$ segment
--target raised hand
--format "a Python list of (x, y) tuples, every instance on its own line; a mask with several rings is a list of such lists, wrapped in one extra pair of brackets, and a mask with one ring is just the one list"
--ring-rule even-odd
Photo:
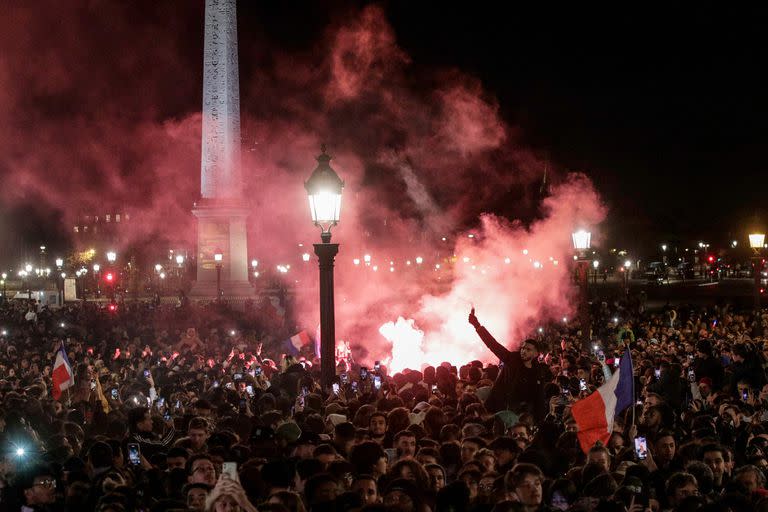
[(468, 319), (469, 323), (474, 327), (477, 328), (481, 325), (477, 318), (475, 314), (475, 309), (476, 308), (472, 307)]

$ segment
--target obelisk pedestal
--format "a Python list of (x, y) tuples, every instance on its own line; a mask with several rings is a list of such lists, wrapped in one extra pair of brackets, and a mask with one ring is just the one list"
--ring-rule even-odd
[(250, 296), (255, 293), (249, 279), (246, 219), (250, 213), (243, 200), (243, 187), (241, 175), (241, 152), (239, 82), (237, 36), (236, 0), (206, 0), (202, 124), (201, 181), (201, 199), (195, 203), (193, 212), (198, 222), (197, 251), (197, 280), (190, 294), (197, 297), (217, 297), (217, 273), (214, 255), (219, 250), (223, 255), (221, 274), (221, 286), (224, 298)]

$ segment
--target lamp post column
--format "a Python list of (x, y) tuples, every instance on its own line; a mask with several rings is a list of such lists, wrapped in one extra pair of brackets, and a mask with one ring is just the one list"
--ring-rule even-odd
[(754, 307), (755, 311), (759, 313), (761, 306), (760, 293), (760, 289), (762, 269), (762, 257), (758, 254), (752, 257), (753, 263), (754, 285), (753, 287)]
[(577, 260), (577, 275), (580, 295), (579, 300), (579, 323), (582, 334), (582, 342), (584, 347), (588, 350), (590, 339), (591, 324), (589, 316), (589, 302), (588, 279), (588, 273), (589, 263), (583, 255)]
[(219, 302), (221, 301), (222, 292), (221, 285), (221, 276), (222, 264), (217, 262), (216, 267), (216, 272), (217, 278), (216, 276), (217, 286), (217, 296), (216, 301)]
[(335, 340), (334, 263), (335, 257), (338, 252), (339, 245), (330, 243), (330, 232), (327, 237), (323, 235), (323, 243), (314, 244), (314, 249), (319, 261), (319, 285), (321, 341), (321, 380), (323, 389), (329, 388), (336, 374), (335, 353)]

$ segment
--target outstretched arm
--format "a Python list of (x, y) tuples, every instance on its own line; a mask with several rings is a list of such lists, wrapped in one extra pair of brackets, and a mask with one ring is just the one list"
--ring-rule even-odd
[(507, 349), (503, 346), (491, 335), (487, 329), (480, 324), (475, 314), (475, 310), (473, 306), (469, 315), (468, 321), (472, 325), (485, 345), (502, 361), (507, 361), (512, 357), (512, 352)]

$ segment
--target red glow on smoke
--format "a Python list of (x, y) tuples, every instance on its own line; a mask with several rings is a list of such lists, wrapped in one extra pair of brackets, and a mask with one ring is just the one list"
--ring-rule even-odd
[[(309, 176), (321, 143), (327, 143), (334, 167), (345, 182), (341, 222), (332, 235), (341, 245), (336, 268), (337, 334), (350, 342), (357, 361), (385, 360), (394, 350), (379, 328), (396, 341), (392, 366), (490, 357), (465, 323), (470, 303), (476, 304), (478, 316), (501, 340), (512, 341), (543, 319), (573, 315), (569, 269), (571, 231), (579, 224), (595, 228), (605, 213), (591, 184), (582, 175), (552, 176), (552, 195), (540, 208), (541, 218), (529, 226), (483, 213), (508, 204), (532, 211), (538, 199), (526, 191), (540, 180), (546, 163), (519, 144), (518, 129), (503, 122), (496, 98), (475, 78), (455, 69), (423, 69), (399, 47), (381, 7), (373, 6), (333, 18), (344, 22), (329, 29), (310, 51), (289, 53), (240, 25), (240, 61), (257, 69), (252, 76), (241, 74), (244, 196), (251, 201), (249, 259), (258, 259), (260, 280), (271, 273), (297, 286), (296, 313), (301, 327), (313, 332), (318, 322), (316, 261), (302, 258), (320, 238), (310, 222), (303, 182)], [(62, 211), (62, 227), (69, 233), (78, 213), (103, 212), (106, 204), (133, 212), (124, 247), (146, 239), (196, 243), (191, 207), (199, 195), (203, 10), (180, 14), (174, 5), (162, 6), (137, 29), (129, 3), (95, 3), (62, 19), (62, 7), (50, 0), (47, 5), (13, 6), (8, 12), (0, 32), (0, 144), (6, 201), (34, 202)], [(189, 51), (184, 27), (199, 26), (199, 53)], [(464, 231), (472, 228), (477, 237), (470, 240)]]

